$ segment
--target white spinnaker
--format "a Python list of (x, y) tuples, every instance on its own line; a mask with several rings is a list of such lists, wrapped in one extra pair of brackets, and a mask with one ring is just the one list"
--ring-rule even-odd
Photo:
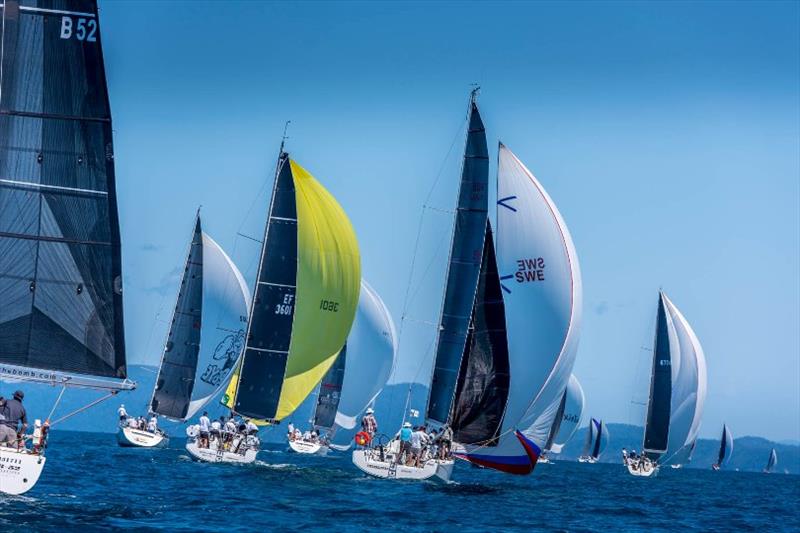
[(362, 280), (359, 303), (353, 326), (347, 338), (344, 378), (333, 433), (332, 446), (337, 449), (346, 449), (351, 445), (361, 413), (372, 403), (383, 388), (391, 374), (397, 349), (397, 337), (394, 324), (388, 309), (378, 294), (366, 281)]
[(707, 389), (707, 373), (704, 353), (697, 337), (686, 319), (666, 295), (662, 293), (674, 329), (680, 355), (680, 363), (677, 375), (673, 369), (673, 381), (672, 402), (668, 457), (676, 453), (682, 448), (690, 445), (697, 437), (701, 425)]
[(247, 316), (250, 303), (250, 293), (243, 277), (233, 262), (216, 242), (203, 232), (203, 295), (200, 347), (193, 391), (185, 419), (189, 419), (211, 400), (220, 389), (227, 384), (228, 377), (240, 358), (244, 344)]
[(600, 437), (600, 444), (598, 453), (596, 457), (599, 458), (607, 447), (610, 437), (608, 427), (606, 423), (600, 422), (602, 427)]
[(560, 453), (564, 446), (572, 437), (579, 426), (582, 417), (585, 400), (584, 392), (579, 382), (573, 373), (571, 374), (567, 385), (565, 406), (560, 427), (555, 437), (551, 446), (550, 451), (554, 453)]
[(511, 382), (502, 431), (503, 437), (496, 448), (486, 448), (480, 453), (495, 455), (519, 455), (522, 446), (512, 437), (515, 428), (530, 428), (526, 436), (542, 449), (545, 444), (557, 410), (552, 408), (562, 396), (572, 371), (577, 349), (582, 307), (581, 277), (575, 248), (568, 230), (556, 206), (535, 177), (509, 149), (500, 143), (498, 172), (497, 241), (497, 258), (505, 305)]

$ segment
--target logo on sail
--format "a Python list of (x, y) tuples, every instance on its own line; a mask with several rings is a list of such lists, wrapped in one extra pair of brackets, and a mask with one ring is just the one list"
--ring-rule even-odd
[(516, 261), (518, 268), (514, 275), (515, 280), (519, 283), (536, 282), (545, 281), (545, 262), (543, 257), (536, 258), (520, 259)]
[[(233, 368), (243, 347), (244, 339), (244, 329), (227, 336), (219, 343), (215, 349), (212, 359), (214, 362), (210, 363), (200, 377), (201, 381), (205, 382), (215, 387), (219, 386), (229, 370)], [(223, 361), (221, 365), (215, 362), (219, 362)]]

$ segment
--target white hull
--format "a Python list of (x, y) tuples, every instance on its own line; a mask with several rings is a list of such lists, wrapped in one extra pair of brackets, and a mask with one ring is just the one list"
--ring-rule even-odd
[(120, 447), (138, 447), (149, 448), (166, 447), (169, 440), (165, 434), (152, 433), (136, 429), (127, 427), (118, 429), (117, 440)]
[(290, 449), (297, 453), (324, 456), (328, 456), (329, 448), (321, 443), (317, 442), (312, 442), (296, 439), (288, 442)]
[(681, 469), (683, 465), (677, 464), (673, 465), (670, 465), (672, 469)]
[(588, 456), (583, 456), (579, 457), (578, 462), (583, 463), (595, 464), (598, 460), (596, 458)]
[(27, 450), (19, 451), (13, 448), (0, 447), (0, 493), (19, 495), (25, 493), (35, 486), (45, 465), (46, 459), (43, 455), (30, 454)]
[(213, 441), (210, 448), (201, 448), (195, 440), (189, 440), (185, 446), (192, 458), (199, 461), (215, 463), (229, 463), (250, 464), (255, 461), (258, 451), (257, 449), (249, 448), (242, 453), (235, 453), (218, 449)]
[(411, 467), (389, 461), (386, 456), (381, 462), (378, 450), (360, 449), (353, 452), (352, 461), (362, 471), (372, 476), (384, 479), (424, 480), (435, 477), (443, 481), (449, 481), (454, 467), (454, 460), (441, 461), (432, 459), (428, 460), (421, 468)]
[(647, 459), (639, 460), (624, 458), (623, 461), (630, 474), (639, 477), (653, 477), (657, 475), (659, 470), (659, 465)]

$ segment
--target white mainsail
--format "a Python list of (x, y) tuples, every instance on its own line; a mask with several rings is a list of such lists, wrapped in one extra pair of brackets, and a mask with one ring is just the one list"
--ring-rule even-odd
[[(483, 465), (514, 473), (529, 473), (533, 468), (544, 446), (571, 373), (577, 349), (582, 297), (580, 274), (576, 253), (568, 230), (556, 206), (533, 175), (509, 149), (500, 143), (499, 148), (497, 219), (497, 263), (504, 300), (511, 381), (500, 435), (495, 445), (466, 446), (466, 458)], [(526, 436), (517, 428), (529, 428)]]
[(341, 393), (335, 419), (331, 447), (342, 450), (350, 447), (360, 414), (373, 402), (385, 385), (393, 368), (397, 346), (397, 337), (393, 321), (388, 309), (378, 294), (366, 281), (362, 280), (359, 303), (354, 323), (346, 342), (346, 361)]
[(564, 409), (560, 424), (550, 449), (554, 453), (560, 453), (563, 448), (576, 432), (581, 420), (585, 403), (585, 398), (583, 389), (573, 373), (570, 378), (565, 392), (566, 396)]

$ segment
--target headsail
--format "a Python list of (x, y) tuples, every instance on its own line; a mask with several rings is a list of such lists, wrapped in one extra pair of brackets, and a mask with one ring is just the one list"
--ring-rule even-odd
[(481, 265), (488, 214), (488, 151), (484, 126), (473, 94), (470, 104), (470, 115), (452, 240), (434, 362), (427, 412), (428, 419), (441, 424), (449, 422), (467, 338)]
[(767, 473), (771, 473), (778, 462), (776, 450), (772, 448), (769, 456), (767, 464), (764, 470)]
[(109, 381), (103, 378), (126, 379), (120, 240), (115, 183), (111, 118), (95, 1), (73, 0), (67, 10), (50, 8), (51, 2), (5, 0), (2, 6), (2, 64), (0, 68), (0, 252), (0, 377), (108, 389), (133, 388), (130, 382)]
[[(581, 283), (577, 257), (570, 235), (556, 206), (533, 175), (509, 149), (500, 143), (499, 150), (497, 219), (497, 264), (505, 311), (510, 374), (511, 380), (499, 438), (496, 446), (466, 447), (466, 458), (507, 472), (523, 474), (531, 472), (546, 441), (571, 372), (576, 353), (581, 312)], [(525, 436), (518, 427), (529, 428)]]
[(234, 377), (235, 389), (228, 399), (237, 413), (256, 419), (280, 420), (292, 413), (313, 390), (334, 362), (346, 339), (353, 321), (358, 300), (360, 276), (360, 259), (355, 233), (345, 213), (330, 193), (306, 170), (282, 152), (273, 192), (248, 328), (247, 341), (240, 372)]
[(397, 337), (393, 321), (388, 309), (378, 294), (366, 281), (362, 280), (358, 309), (346, 344), (347, 356), (341, 395), (338, 403), (335, 419), (334, 433), (331, 439), (333, 446), (340, 449), (348, 447), (353, 443), (352, 438), (358, 423), (358, 417), (376, 398), (385, 385), (391, 374), (396, 354), (397, 344)]
[(570, 377), (565, 394), (565, 404), (558, 430), (549, 449), (555, 453), (560, 453), (563, 448), (576, 432), (582, 418), (583, 411), (585, 400), (583, 389), (573, 373)]
[(191, 417), (206, 404), (227, 381), (228, 376), (237, 364), (243, 349), (246, 318), (249, 307), (249, 292), (242, 276), (231, 260), (214, 240), (202, 231), (200, 218), (198, 216), (180, 288), (150, 407), (152, 412), (177, 420), (185, 420)]

